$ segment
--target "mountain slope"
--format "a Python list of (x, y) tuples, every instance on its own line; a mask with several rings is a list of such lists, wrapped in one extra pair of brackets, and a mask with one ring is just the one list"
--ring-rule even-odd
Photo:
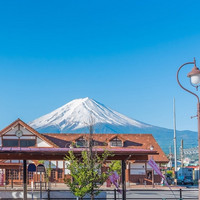
[[(39, 118), (29, 123), (29, 125), (38, 131), (42, 133), (88, 133), (88, 125), (94, 122), (94, 129), (95, 133), (152, 133), (158, 142), (165, 152), (168, 152), (170, 144), (172, 146), (173, 136), (173, 130), (154, 126), (131, 119), (115, 111), (92, 99), (88, 98), (84, 98), (82, 99), (76, 99), (55, 110), (54, 111)], [(183, 138), (187, 147), (193, 146), (197, 145), (197, 138), (196, 140), (193, 138), (197, 137), (197, 133), (190, 131), (177, 131), (178, 145)]]
[[(91, 122), (89, 121), (94, 120), (94, 123), (98, 125), (98, 130), (96, 127), (97, 132), (101, 132), (99, 128), (108, 132), (112, 131), (112, 133), (118, 132), (122, 129), (119, 127), (123, 127), (122, 132), (124, 132), (124, 129), (130, 129), (130, 127), (143, 128), (147, 128), (151, 126), (129, 118), (111, 109), (110, 109), (103, 105), (92, 99), (86, 98), (81, 99), (76, 99), (68, 103), (52, 112), (37, 119), (30, 123), (29, 125), (38, 130), (42, 132), (51, 132), (52, 129), (57, 133), (76, 132), (76, 133), (87, 127)], [(100, 128), (100, 124), (104, 124), (104, 127)], [(118, 127), (116, 131), (113, 127)]]

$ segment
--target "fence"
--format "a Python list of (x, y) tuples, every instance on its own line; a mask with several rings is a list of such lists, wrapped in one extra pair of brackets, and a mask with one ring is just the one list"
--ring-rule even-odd
[[(170, 190), (148, 189), (130, 189), (132, 190), (127, 190), (126, 195), (126, 199), (129, 200), (171, 200), (197, 200), (198, 198), (198, 190), (196, 189), (185, 189), (173, 190), (173, 194)], [(45, 200), (77, 200), (77, 196), (76, 198), (69, 190), (43, 190), (42, 193), (42, 199)], [(115, 190), (101, 190), (99, 195), (94, 199), (96, 200), (122, 200), (122, 195)], [(5, 200), (17, 199), (19, 200), (23, 199), (23, 194), (22, 190), (1, 190), (0, 193), (0, 199)], [(40, 191), (38, 190), (34, 190), (33, 195), (31, 191), (28, 191), (28, 199), (40, 199)], [(87, 196), (83, 198), (85, 199), (83, 200), (89, 200), (90, 198), (91, 197)]]

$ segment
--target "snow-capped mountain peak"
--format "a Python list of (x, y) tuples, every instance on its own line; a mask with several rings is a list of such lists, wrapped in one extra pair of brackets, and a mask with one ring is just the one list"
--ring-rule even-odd
[[(146, 128), (151, 126), (129, 118), (121, 114), (90, 98), (86, 97), (87, 98), (82, 98), (73, 100), (61, 107), (31, 122), (29, 125), (41, 132), (53, 132), (57, 133), (78, 132), (85, 132), (89, 124), (91, 124), (91, 119), (94, 123), (94, 124), (104, 132), (116, 132), (120, 131), (118, 127), (128, 127), (133, 126), (137, 128)], [(116, 130), (113, 130), (113, 127), (117, 127)], [(105, 128), (105, 124), (106, 126), (108, 128)], [(96, 132), (100, 132), (99, 130)]]

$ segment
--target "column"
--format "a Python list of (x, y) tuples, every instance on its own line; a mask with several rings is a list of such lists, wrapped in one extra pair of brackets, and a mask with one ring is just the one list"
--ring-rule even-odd
[(122, 163), (122, 200), (126, 200), (126, 189), (125, 174), (126, 164), (125, 160), (122, 160), (121, 165)]
[(27, 161), (25, 160), (23, 160), (23, 196), (24, 198), (22, 199), (27, 200)]

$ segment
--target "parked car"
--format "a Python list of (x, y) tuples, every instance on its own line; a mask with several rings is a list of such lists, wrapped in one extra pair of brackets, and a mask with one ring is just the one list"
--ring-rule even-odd
[(194, 183), (193, 178), (190, 176), (186, 176), (184, 177), (180, 177), (177, 181), (178, 184), (186, 185), (189, 184), (193, 185)]
[(194, 183), (193, 178), (190, 176), (185, 176), (184, 180), (183, 181), (184, 184), (187, 185), (185, 184), (189, 184), (193, 185)]

